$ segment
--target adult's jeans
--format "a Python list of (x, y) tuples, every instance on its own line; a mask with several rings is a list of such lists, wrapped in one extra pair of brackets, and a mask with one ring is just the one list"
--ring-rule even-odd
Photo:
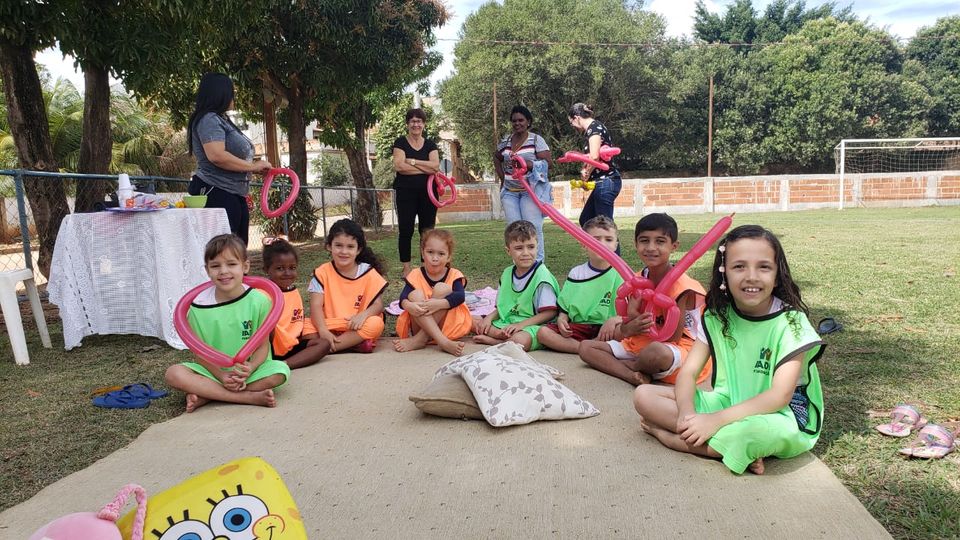
[[(622, 181), (619, 173), (614, 173), (600, 178), (596, 183), (588, 198), (580, 215), (579, 220), (581, 227), (589, 220), (599, 215), (603, 215), (613, 220), (614, 203), (622, 188)], [(619, 255), (621, 252), (619, 242), (614, 252)]]
[(602, 177), (595, 184), (595, 188), (591, 192), (583, 208), (579, 218), (579, 222), (581, 227), (589, 220), (599, 215), (603, 215), (613, 220), (614, 203), (622, 188), (622, 181), (618, 172), (610, 175)]
[(543, 232), (543, 225), (544, 217), (542, 212), (527, 191), (510, 191), (504, 188), (500, 193), (502, 207), (508, 224), (512, 223), (519, 220), (525, 220), (531, 222), (535, 227), (537, 232), (538, 248), (538, 260), (543, 261), (545, 256), (545, 250)]

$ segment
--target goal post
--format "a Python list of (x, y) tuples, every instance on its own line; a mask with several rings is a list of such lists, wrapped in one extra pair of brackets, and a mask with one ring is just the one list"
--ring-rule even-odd
[(839, 210), (844, 208), (845, 198), (844, 194), (846, 182), (850, 180), (850, 175), (876, 173), (906, 174), (916, 172), (960, 170), (960, 137), (942, 137), (938, 138), (859, 139), (844, 139), (835, 147), (834, 156), (836, 164), (836, 171), (839, 176)]

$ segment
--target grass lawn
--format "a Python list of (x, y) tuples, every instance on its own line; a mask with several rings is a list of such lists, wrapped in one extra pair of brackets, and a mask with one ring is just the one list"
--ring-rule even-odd
[[(956, 273), (960, 260), (960, 208), (827, 210), (737, 215), (734, 224), (759, 223), (773, 230), (782, 241), (814, 322), (829, 315), (844, 323), (845, 331), (824, 337), (829, 347), (821, 362), (827, 409), (823, 434), (815, 452), (896, 538), (955, 537), (960, 519), (960, 451), (936, 461), (904, 460), (895, 451), (906, 441), (882, 437), (872, 427), (884, 420), (870, 417), (868, 411), (888, 410), (900, 402), (916, 402), (932, 422), (960, 420), (960, 325), (954, 312), (960, 304), (960, 286)], [(30, 498), (41, 488), (126, 445), (150, 425), (182, 413), (183, 395), (162, 399), (142, 411), (102, 410), (90, 406), (89, 391), (99, 386), (144, 381), (162, 386), (162, 373), (169, 364), (189, 358), (188, 352), (174, 351), (156, 339), (133, 336), (91, 336), (73, 351), (41, 349), (38, 334), (29, 331), (31, 366), (18, 368), (12, 361), (6, 333), (0, 331), (0, 405), (4, 414), (0, 422), (0, 510)], [(494, 285), (509, 260), (502, 246), (502, 222), (440, 224), (453, 231), (458, 243), (454, 264), (468, 276), (470, 290)], [(555, 225), (546, 224), (548, 264), (561, 281), (569, 268), (585, 259), (579, 244)], [(388, 261), (388, 301), (396, 298), (401, 288), (395, 236), (371, 239), (371, 247)], [(682, 250), (686, 250), (718, 219), (717, 215), (679, 216)], [(301, 282), (305, 282), (310, 269), (327, 259), (320, 243), (302, 246)], [(636, 268), (639, 262), (632, 245), (633, 218), (619, 219), (626, 261)], [(692, 268), (692, 275), (706, 284), (712, 251)], [(54, 344), (63, 343), (59, 325), (50, 318)], [(392, 332), (394, 318), (388, 317), (387, 335)]]

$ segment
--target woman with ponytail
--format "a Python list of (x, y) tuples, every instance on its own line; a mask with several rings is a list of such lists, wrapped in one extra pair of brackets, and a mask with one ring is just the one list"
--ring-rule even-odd
[[(608, 163), (609, 168), (606, 172), (586, 163), (581, 170), (581, 181), (593, 181), (595, 185), (588, 198), (580, 215), (579, 220), (581, 227), (592, 218), (601, 214), (613, 220), (614, 203), (621, 190), (622, 182), (619, 170), (612, 158)], [(602, 123), (594, 118), (594, 112), (591, 107), (583, 103), (576, 103), (568, 110), (568, 116), (570, 123), (576, 130), (585, 134), (587, 139), (584, 149), (584, 153), (594, 160), (600, 160), (600, 150), (602, 146), (614, 146), (607, 129)]]

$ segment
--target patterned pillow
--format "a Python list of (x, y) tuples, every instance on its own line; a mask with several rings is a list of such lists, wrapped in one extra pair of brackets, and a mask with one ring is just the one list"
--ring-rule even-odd
[(558, 370), (538, 362), (524, 352), (516, 343), (506, 342), (452, 361), (438, 370), (433, 379), (452, 374), (460, 374), (473, 393), (479, 408), (488, 423), (496, 427), (528, 423), (542, 419), (586, 418), (600, 414), (598, 409), (562, 384), (553, 379), (560, 374)]

